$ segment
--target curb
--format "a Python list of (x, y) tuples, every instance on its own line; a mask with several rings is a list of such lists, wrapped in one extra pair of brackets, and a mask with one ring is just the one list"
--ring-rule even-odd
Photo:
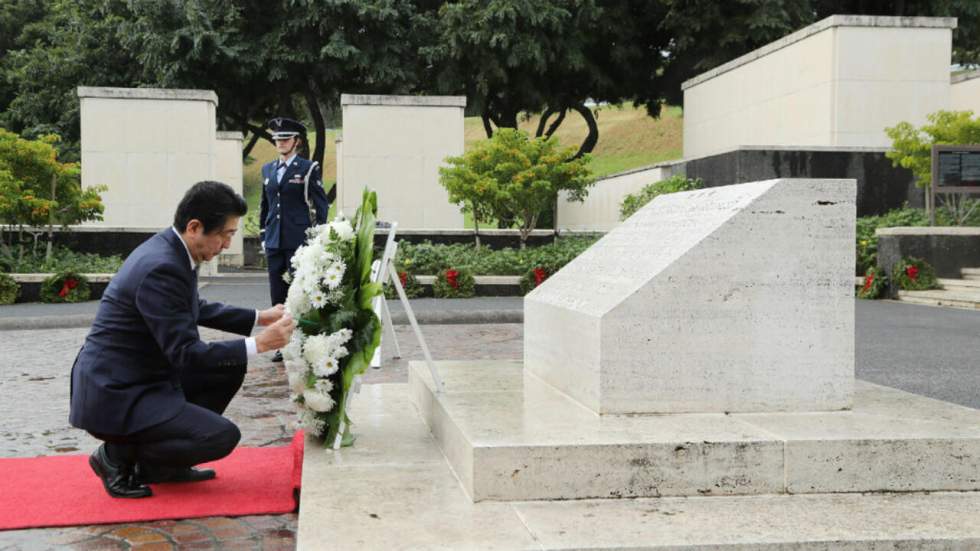
[[(440, 311), (420, 311), (415, 313), (416, 319), (420, 325), (455, 324), (478, 324), (523, 323), (523, 310), (476, 310), (464, 311), (442, 310)], [(81, 328), (90, 327), (95, 318), (94, 314), (78, 314), (74, 315), (9, 318), (0, 318), (0, 331)], [(408, 317), (404, 311), (394, 311), (392, 315), (392, 322), (396, 325), (409, 325)]]
[(94, 320), (94, 314), (73, 314), (75, 315), (26, 317), (6, 318), (0, 318), (0, 331), (22, 330), (53, 329), (72, 328), (89, 327)]

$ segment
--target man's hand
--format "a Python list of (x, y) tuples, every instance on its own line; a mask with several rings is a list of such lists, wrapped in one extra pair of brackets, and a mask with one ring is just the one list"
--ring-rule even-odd
[(257, 325), (261, 326), (269, 326), (282, 318), (285, 312), (283, 304), (277, 304), (269, 309), (258, 311)]
[(276, 321), (261, 331), (255, 338), (257, 352), (262, 353), (284, 347), (290, 340), (292, 333), (296, 326), (296, 322), (290, 315), (284, 314)]

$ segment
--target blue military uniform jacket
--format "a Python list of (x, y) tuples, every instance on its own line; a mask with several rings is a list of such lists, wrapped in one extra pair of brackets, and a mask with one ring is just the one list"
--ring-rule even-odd
[(95, 320), (72, 369), (70, 423), (77, 428), (108, 435), (128, 435), (172, 419), (184, 408), (185, 400), (180, 384), (180, 371), (202, 369), (243, 369), (247, 362), (245, 339), (206, 343), (199, 338), (198, 325), (248, 336), (257, 320), (255, 311), (206, 302), (198, 297), (197, 277), (181, 239), (170, 227), (143, 243), (131, 253), (104, 292)]
[[(311, 226), (310, 216), (304, 193), (305, 178), (313, 163), (309, 160), (296, 156), (286, 169), (281, 180), (277, 178), (277, 168), (278, 160), (265, 164), (262, 168), (263, 190), (260, 213), (260, 227), (264, 244), (266, 249), (296, 249), (306, 241), (305, 231)], [(310, 174), (308, 190), (310, 203), (315, 209), (315, 225), (326, 222), (329, 204), (322, 183), (321, 169), (317, 164)]]

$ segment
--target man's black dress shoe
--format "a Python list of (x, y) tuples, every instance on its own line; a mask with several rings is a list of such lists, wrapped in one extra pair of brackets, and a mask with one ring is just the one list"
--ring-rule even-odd
[(101, 478), (105, 489), (111, 497), (124, 498), (137, 498), (148, 497), (152, 495), (152, 490), (133, 476), (132, 467), (127, 465), (117, 466), (110, 462), (105, 450), (105, 444), (103, 444), (89, 457), (89, 463), (94, 472)]
[(281, 351), (277, 351), (273, 357), (272, 360), (274, 362), (280, 362), (280, 363), (284, 361), (283, 358)]
[(196, 482), (208, 480), (215, 478), (216, 474), (214, 470), (208, 469), (197, 469), (193, 467), (174, 467), (158, 465), (151, 465), (143, 463), (138, 463), (136, 469), (136, 478), (141, 482), (147, 484), (167, 483), (190, 482)]

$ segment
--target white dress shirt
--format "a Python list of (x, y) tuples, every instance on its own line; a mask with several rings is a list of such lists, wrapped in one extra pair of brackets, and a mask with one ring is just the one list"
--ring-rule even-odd
[(277, 183), (281, 182), (283, 176), (288, 167), (292, 163), (296, 156), (295, 152), (291, 156), (284, 160), (280, 160), (277, 166), (276, 179)]
[[(257, 345), (254, 337), (249, 337), (245, 339), (247, 358), (250, 359), (258, 355)], [(172, 225), (171, 229), (177, 236), (179, 240), (184, 247), (187, 254), (191, 269), (196, 271), (197, 267), (197, 264), (194, 260), (189, 250), (180, 233)], [(256, 309), (255, 314), (255, 320), (253, 324), (253, 330), (257, 326), (258, 320), (258, 312)]]

